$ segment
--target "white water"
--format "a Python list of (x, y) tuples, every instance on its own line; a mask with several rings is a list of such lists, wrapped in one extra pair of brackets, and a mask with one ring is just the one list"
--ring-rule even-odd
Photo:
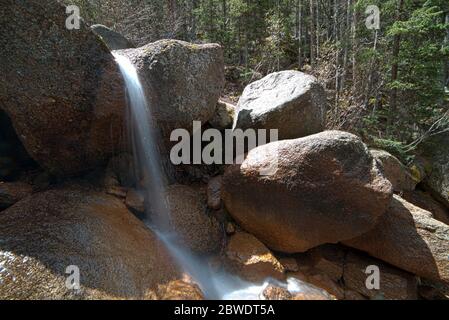
[(165, 244), (178, 263), (192, 278), (200, 287), (207, 299), (242, 300), (256, 300), (261, 299), (261, 294), (270, 282), (286, 288), (292, 293), (296, 293), (313, 290), (310, 286), (291, 277), (285, 284), (269, 279), (262, 285), (257, 285), (244, 281), (237, 277), (226, 273), (214, 273), (204, 259), (194, 256), (185, 249), (177, 245), (176, 236), (169, 232), (170, 212), (165, 199), (166, 179), (158, 148), (159, 137), (156, 128), (153, 115), (135, 67), (130, 60), (126, 57), (113, 53), (122, 73), (127, 91), (129, 110), (129, 121), (133, 143), (134, 153), (139, 171), (150, 178), (144, 179), (144, 185), (151, 208), (146, 210), (152, 213), (147, 218), (147, 224), (159, 237)]
[(136, 163), (138, 170), (147, 178), (143, 178), (143, 183), (147, 193), (147, 199), (151, 199), (152, 224), (162, 231), (167, 230), (169, 223), (169, 217), (170, 213), (165, 199), (166, 179), (163, 173), (163, 168), (157, 143), (158, 136), (149, 104), (137, 73), (137, 70), (128, 58), (117, 54), (113, 53), (124, 78), (127, 93), (129, 109), (128, 119), (130, 126)]

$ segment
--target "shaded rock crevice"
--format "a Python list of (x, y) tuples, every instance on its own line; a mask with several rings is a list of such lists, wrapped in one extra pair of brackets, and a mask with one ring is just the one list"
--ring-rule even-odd
[(0, 105), (0, 181), (7, 181), (7, 182), (16, 180), (20, 175), (23, 172), (30, 169), (34, 169), (38, 168), (38, 165), (28, 153), (20, 140), (8, 115), (4, 112)]

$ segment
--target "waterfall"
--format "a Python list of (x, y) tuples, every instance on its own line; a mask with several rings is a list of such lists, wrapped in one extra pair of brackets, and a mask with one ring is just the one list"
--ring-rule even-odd
[(168, 230), (170, 213), (168, 206), (165, 200), (165, 193), (167, 181), (164, 173), (157, 142), (158, 138), (154, 118), (136, 69), (130, 60), (126, 57), (113, 53), (123, 75), (125, 83), (129, 108), (128, 111), (128, 119), (136, 163), (136, 167), (144, 177), (143, 182), (147, 195), (147, 199), (151, 199), (150, 203), (153, 221), (152, 225), (157, 226), (157, 230), (164, 231)]
[(246, 299), (253, 300), (260, 299), (262, 292), (270, 282), (286, 288), (293, 293), (317, 290), (302, 282), (292, 278), (285, 284), (272, 279), (267, 279), (263, 285), (256, 285), (242, 280), (238, 277), (225, 273), (217, 273), (212, 270), (205, 259), (194, 255), (178, 244), (177, 235), (170, 232), (170, 212), (165, 195), (167, 181), (158, 148), (159, 137), (151, 107), (149, 103), (135, 67), (127, 57), (113, 53), (124, 79), (126, 88), (129, 108), (128, 120), (130, 125), (134, 154), (139, 171), (148, 178), (144, 179), (144, 185), (151, 208), (147, 209), (151, 214), (147, 213), (146, 222), (147, 226), (157, 234), (169, 250), (177, 262), (193, 279), (199, 286), (207, 299)]

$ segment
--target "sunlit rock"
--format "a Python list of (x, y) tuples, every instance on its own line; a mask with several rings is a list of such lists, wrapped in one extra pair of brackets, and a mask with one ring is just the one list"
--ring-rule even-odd
[(326, 95), (324, 90), (316, 78), (310, 75), (297, 71), (288, 70), (270, 74), (264, 78), (252, 83), (246, 87), (237, 105), (237, 114), (235, 119), (234, 128), (247, 129), (278, 129), (280, 139), (293, 139), (317, 133), (324, 130), (326, 111)]
[[(342, 131), (327, 131), (315, 135), (293, 140), (285, 140), (264, 145), (250, 151), (242, 165), (229, 166), (223, 177), (222, 198), (228, 211), (240, 226), (254, 235), (271, 249), (288, 253), (303, 252), (318, 245), (351, 239), (372, 229), (387, 209), (392, 195), (392, 185), (382, 174), (366, 146), (357, 136)], [(269, 175), (264, 175), (266, 168), (271, 168)]]
[(226, 248), (226, 252), (225, 254), (232, 272), (235, 272), (245, 280), (257, 283), (262, 282), (269, 277), (281, 280), (285, 280), (284, 268), (270, 251), (269, 249), (252, 235), (244, 232), (237, 232), (236, 234), (232, 235)]
[[(153, 232), (149, 230), (127, 210), (122, 201), (102, 193), (69, 188), (69, 189), (48, 191), (26, 198), (0, 214), (0, 298), (5, 299), (142, 299), (151, 298), (160, 286), (181, 278), (182, 274), (178, 269), (164, 245), (158, 240)], [(79, 288), (66, 285), (71, 284), (79, 284)]]

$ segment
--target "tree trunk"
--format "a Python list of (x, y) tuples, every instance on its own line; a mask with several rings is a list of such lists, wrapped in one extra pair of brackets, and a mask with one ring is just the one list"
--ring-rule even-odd
[(345, 35), (344, 45), (343, 62), (343, 72), (340, 85), (343, 89), (345, 86), (346, 79), (348, 64), (348, 48), (350, 44), (350, 28), (351, 6), (351, 0), (347, 0), (346, 14)]
[(315, 66), (315, 18), (314, 1), (316, 0), (309, 0), (310, 18), (310, 26), (309, 30), (310, 34), (310, 44), (309, 48), (310, 52), (310, 62), (311, 66)]
[[(337, 101), (338, 99), (339, 90), (340, 84), (339, 86), (340, 76), (340, 48), (336, 46), (335, 51), (335, 90), (337, 93)], [(333, 29), (335, 43), (338, 43), (339, 38), (338, 15), (338, 0), (334, 0), (334, 31)]]
[[(391, 70), (391, 81), (392, 83), (398, 80), (398, 74), (399, 70), (398, 59), (400, 51), (401, 35), (395, 35), (393, 41), (392, 58), (393, 62)], [(387, 131), (391, 124), (393, 116), (397, 114), (397, 93), (398, 95), (397, 89), (393, 88), (391, 91), (390, 104), (390, 111), (391, 115), (388, 119)], [(404, 0), (398, 0), (396, 16), (396, 21), (400, 21), (401, 17)]]
[(357, 95), (358, 91), (357, 70), (357, 54), (358, 50), (357, 33), (357, 11), (354, 7), (353, 14), (353, 16), (351, 29), (352, 39), (352, 82), (353, 88), (352, 92)]
[[(336, 47), (335, 50), (335, 106), (337, 107), (338, 105), (340, 89), (340, 83), (339, 85), (340, 75), (340, 63), (339, 65), (340, 57), (340, 51), (339, 47)], [(334, 32), (333, 30), (334, 35), (335, 43), (338, 43), (339, 39), (338, 17), (339, 11), (338, 4), (338, 0), (334, 0)]]
[(175, 38), (177, 33), (178, 26), (177, 15), (177, 5), (176, 0), (167, 0), (167, 4), (168, 18), (170, 24), (171, 32), (171, 38)]
[(303, 35), (302, 28), (302, 19), (303, 21), (302, 12), (302, 0), (298, 0), (297, 5), (297, 29), (298, 49), (298, 62), (299, 68), (301, 68), (303, 63), (303, 54), (302, 49), (303, 45), (302, 40)]
[[(449, 87), (449, 57), (446, 57), (444, 64), (444, 70), (443, 75), (444, 73), (444, 85), (445, 87)], [(445, 17), (445, 22), (447, 26), (446, 32), (445, 43), (446, 46), (449, 46), (449, 11), (447, 11)]]
[(223, 35), (224, 37), (227, 31), (227, 0), (222, 0), (222, 4), (223, 20)]
[[(376, 58), (372, 58), (370, 63), (368, 79), (366, 92), (365, 93), (365, 106), (367, 107), (369, 103), (369, 100), (371, 96), (373, 84), (373, 78), (375, 70), (376, 60)], [(378, 36), (378, 30), (375, 30), (374, 36), (374, 40), (373, 51), (375, 55), (377, 50)]]
[(320, 53), (320, 13), (319, 3), (317, 0), (316, 5), (316, 24), (315, 28), (316, 34), (316, 59), (319, 59)]
[(196, 40), (197, 36), (197, 23), (196, 18), (194, 12), (198, 7), (198, 0), (192, 0), (192, 4), (191, 2), (192, 8), (190, 14), (190, 25), (191, 23), (190, 32), (191, 36), (190, 36), (192, 40)]

